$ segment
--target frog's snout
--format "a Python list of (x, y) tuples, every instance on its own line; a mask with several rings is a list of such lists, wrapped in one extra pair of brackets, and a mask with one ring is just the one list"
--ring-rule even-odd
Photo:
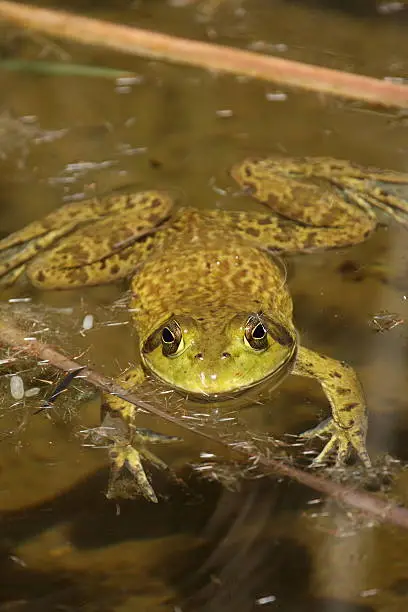
[(199, 392), (206, 394), (229, 390), (235, 385), (230, 383), (236, 378), (236, 360), (231, 353), (221, 348), (212, 347), (211, 349), (198, 352), (194, 354), (194, 366), (192, 372), (195, 379), (195, 383)]

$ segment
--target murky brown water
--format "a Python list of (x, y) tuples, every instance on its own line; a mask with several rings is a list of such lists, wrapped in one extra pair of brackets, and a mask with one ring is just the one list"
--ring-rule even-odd
[[(142, 501), (120, 503), (120, 510), (103, 496), (107, 480), (105, 452), (82, 447), (74, 433), (82, 426), (98, 423), (97, 401), (85, 407), (80, 419), (31, 417), (26, 431), (1, 443), (0, 506), (2, 510), (0, 610), (153, 612), (281, 610), (287, 612), (398, 612), (408, 609), (408, 535), (401, 530), (377, 526), (357, 526), (344, 512), (309, 503), (316, 495), (290, 483), (267, 480), (244, 483), (240, 492), (230, 492), (190, 476), (190, 495), (171, 489), (169, 499), (154, 507)], [(326, 155), (408, 172), (408, 128), (385, 113), (363, 111), (355, 105), (289, 90), (285, 100), (269, 102), (267, 94), (283, 90), (275, 85), (248, 81), (71, 46), (71, 61), (113, 66), (138, 72), (141, 82), (124, 89), (109, 80), (66, 77), (46, 77), (0, 72), (3, 106), (17, 116), (35, 116), (49, 138), (29, 143), (22, 163), (21, 149), (0, 164), (0, 231), (3, 236), (80, 194), (103, 191), (129, 184), (138, 188), (172, 188), (181, 201), (201, 206), (254, 206), (246, 199), (220, 195), (213, 187), (228, 185), (227, 168), (248, 153), (279, 153), (291, 155)], [(372, 314), (386, 309), (408, 319), (408, 282), (395, 289), (370, 279), (355, 283), (338, 273), (341, 264), (352, 259), (362, 265), (382, 256), (393, 268), (406, 258), (406, 232), (393, 226), (380, 230), (368, 243), (345, 251), (293, 258), (289, 266), (298, 326), (305, 344), (356, 366), (366, 390), (371, 415), (369, 444), (373, 455), (386, 451), (406, 461), (408, 436), (406, 359), (408, 335), (406, 324), (379, 335), (368, 325)], [(378, 76), (408, 76), (408, 44), (406, 15), (379, 17), (367, 2), (349, 3), (343, 11), (308, 2), (249, 0), (242, 5), (226, 2), (208, 23), (197, 18), (197, 6), (179, 8), (160, 2), (102, 3), (88, 11), (85, 3), (69, 3), (73, 10), (187, 36), (250, 47), (260, 42), (283, 56)], [(90, 346), (91, 361), (110, 375), (118, 372), (136, 356), (126, 327), (98, 327), (83, 338), (78, 334), (82, 315), (95, 312), (96, 321), (109, 318), (109, 305), (122, 294), (122, 286), (46, 295), (25, 287), (8, 291), (3, 298), (26, 296), (55, 308), (75, 307), (75, 316), (56, 314), (50, 320), (67, 347)], [(255, 409), (249, 419), (263, 430), (299, 432), (327, 405), (317, 385), (291, 378), (276, 392), (268, 405)], [(402, 501), (408, 502), (406, 477), (395, 486)], [(181, 462), (181, 451), (163, 450), (163, 457)], [(7, 410), (2, 423), (12, 428), (14, 413)]]

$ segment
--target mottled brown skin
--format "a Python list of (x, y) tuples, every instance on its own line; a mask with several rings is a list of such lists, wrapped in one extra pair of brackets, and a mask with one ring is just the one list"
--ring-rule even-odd
[[(66, 205), (41, 221), (32, 224), (0, 242), (0, 278), (4, 284), (12, 283), (24, 270), (35, 287), (61, 289), (106, 283), (127, 277), (131, 278), (131, 312), (138, 332), (143, 366), (130, 371), (119, 381), (128, 389), (142, 383), (145, 369), (186, 395), (209, 400), (229, 398), (265, 380), (275, 384), (289, 373), (318, 379), (331, 405), (332, 418), (302, 436), (311, 437), (327, 434), (331, 437), (314, 463), (324, 462), (332, 451), (336, 451), (338, 462), (343, 462), (352, 447), (367, 467), (371, 464), (365, 446), (367, 422), (363, 392), (354, 371), (345, 364), (316, 353), (300, 345), (292, 319), (292, 304), (281, 263), (271, 253), (303, 252), (351, 245), (365, 240), (376, 227), (375, 206), (387, 212), (402, 223), (407, 224), (408, 203), (387, 192), (387, 185), (408, 183), (408, 176), (392, 172), (366, 171), (342, 161), (326, 159), (246, 159), (231, 170), (232, 176), (248, 192), (272, 210), (264, 213), (213, 211), (204, 212), (188, 208), (173, 212), (169, 195), (154, 191)], [(128, 435), (112, 447), (112, 483), (126, 466), (134, 475), (140, 492), (151, 501), (158, 501), (142, 467), (141, 457), (163, 466), (144, 446), (153, 436), (135, 427), (134, 407), (116, 397), (106, 396), (104, 400), (105, 410), (111, 414), (120, 413), (128, 428)]]

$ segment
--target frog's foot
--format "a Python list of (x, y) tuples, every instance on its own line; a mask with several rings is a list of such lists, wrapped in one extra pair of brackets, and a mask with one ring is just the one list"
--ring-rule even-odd
[[(115, 444), (110, 451), (111, 469), (107, 495), (108, 498), (125, 497), (133, 497), (136, 493), (143, 496), (148, 500), (157, 503), (158, 499), (147, 477), (142, 464), (141, 457), (141, 453), (130, 445), (125, 445)], [(133, 477), (131, 486), (125, 486), (125, 479), (123, 473), (127, 469)]]
[(341, 189), (346, 191), (349, 198), (364, 210), (366, 204), (378, 208), (388, 214), (404, 226), (408, 226), (408, 201), (406, 195), (406, 187), (408, 183), (408, 173), (369, 167), (365, 168), (347, 161), (330, 158), (315, 158), (306, 158), (302, 160), (286, 159), (283, 167), (289, 172), (300, 175), (325, 179)]
[[(408, 200), (402, 195), (398, 195), (398, 188), (399, 184), (395, 181), (395, 193), (392, 192), (392, 185), (376, 186), (370, 179), (359, 181), (345, 178), (341, 181), (332, 180), (332, 182), (345, 191), (350, 200), (354, 202), (363, 209), (367, 204), (384, 212), (404, 227), (408, 227)], [(405, 180), (408, 184), (408, 175)]]
[(333, 418), (329, 418), (321, 423), (317, 426), (300, 434), (299, 438), (308, 439), (329, 435), (331, 437), (321, 452), (313, 461), (312, 466), (317, 466), (325, 463), (332, 452), (336, 452), (336, 467), (344, 464), (351, 450), (353, 448), (367, 469), (371, 467), (371, 462), (366, 449), (365, 440), (365, 431), (361, 428), (356, 428), (352, 427), (346, 428), (335, 422)]
[(408, 227), (408, 201), (406, 195), (406, 187), (408, 183), (408, 173), (372, 168), (364, 168), (354, 164), (340, 160), (319, 158), (309, 158), (309, 169), (306, 162), (306, 170), (310, 175), (326, 179), (347, 193), (348, 197), (363, 209), (368, 205), (381, 210), (392, 217), (403, 226)]
[[(150, 501), (157, 503), (158, 499), (154, 490), (150, 483), (143, 466), (142, 460), (153, 465), (157, 468), (167, 471), (174, 478), (175, 478), (170, 469), (165, 462), (144, 447), (145, 443), (167, 443), (181, 440), (180, 438), (164, 435), (145, 429), (136, 429), (132, 438), (132, 443), (127, 443), (123, 440), (119, 440), (114, 443), (109, 452), (111, 463), (111, 470), (107, 495), (108, 498), (115, 498), (119, 497), (130, 498), (141, 495)], [(132, 479), (126, 477), (130, 475)]]

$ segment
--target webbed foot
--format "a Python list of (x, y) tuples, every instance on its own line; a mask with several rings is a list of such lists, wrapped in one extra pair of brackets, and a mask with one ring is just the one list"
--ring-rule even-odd
[[(141, 457), (144, 455), (129, 444), (126, 445), (114, 444), (109, 453), (111, 464), (111, 469), (107, 495), (108, 499), (119, 497), (131, 498), (138, 494), (155, 503), (159, 502), (158, 501), (156, 494), (147, 477), (142, 464)], [(125, 473), (127, 469), (132, 477), (132, 481), (127, 481)], [(158, 464), (159, 460), (154, 463)]]
[(128, 427), (126, 423), (115, 414), (106, 413), (101, 426), (93, 432), (112, 443), (109, 452), (111, 467), (107, 495), (110, 499), (119, 497), (130, 499), (140, 495), (153, 502), (158, 503), (156, 494), (145, 472), (143, 462), (152, 464), (157, 468), (166, 471), (173, 479), (178, 480), (170, 469), (167, 464), (146, 448), (146, 444), (157, 444), (179, 442), (181, 438), (160, 434), (145, 428)]
[(339, 424), (335, 422), (333, 418), (329, 418), (313, 428), (302, 433), (299, 437), (304, 439), (308, 439), (330, 435), (330, 438), (318, 456), (313, 461), (312, 466), (317, 466), (325, 463), (330, 455), (334, 452), (336, 453), (336, 466), (343, 465), (353, 448), (367, 469), (371, 467), (371, 462), (366, 449), (365, 439), (366, 435), (365, 428), (358, 425), (347, 427), (343, 427)]

